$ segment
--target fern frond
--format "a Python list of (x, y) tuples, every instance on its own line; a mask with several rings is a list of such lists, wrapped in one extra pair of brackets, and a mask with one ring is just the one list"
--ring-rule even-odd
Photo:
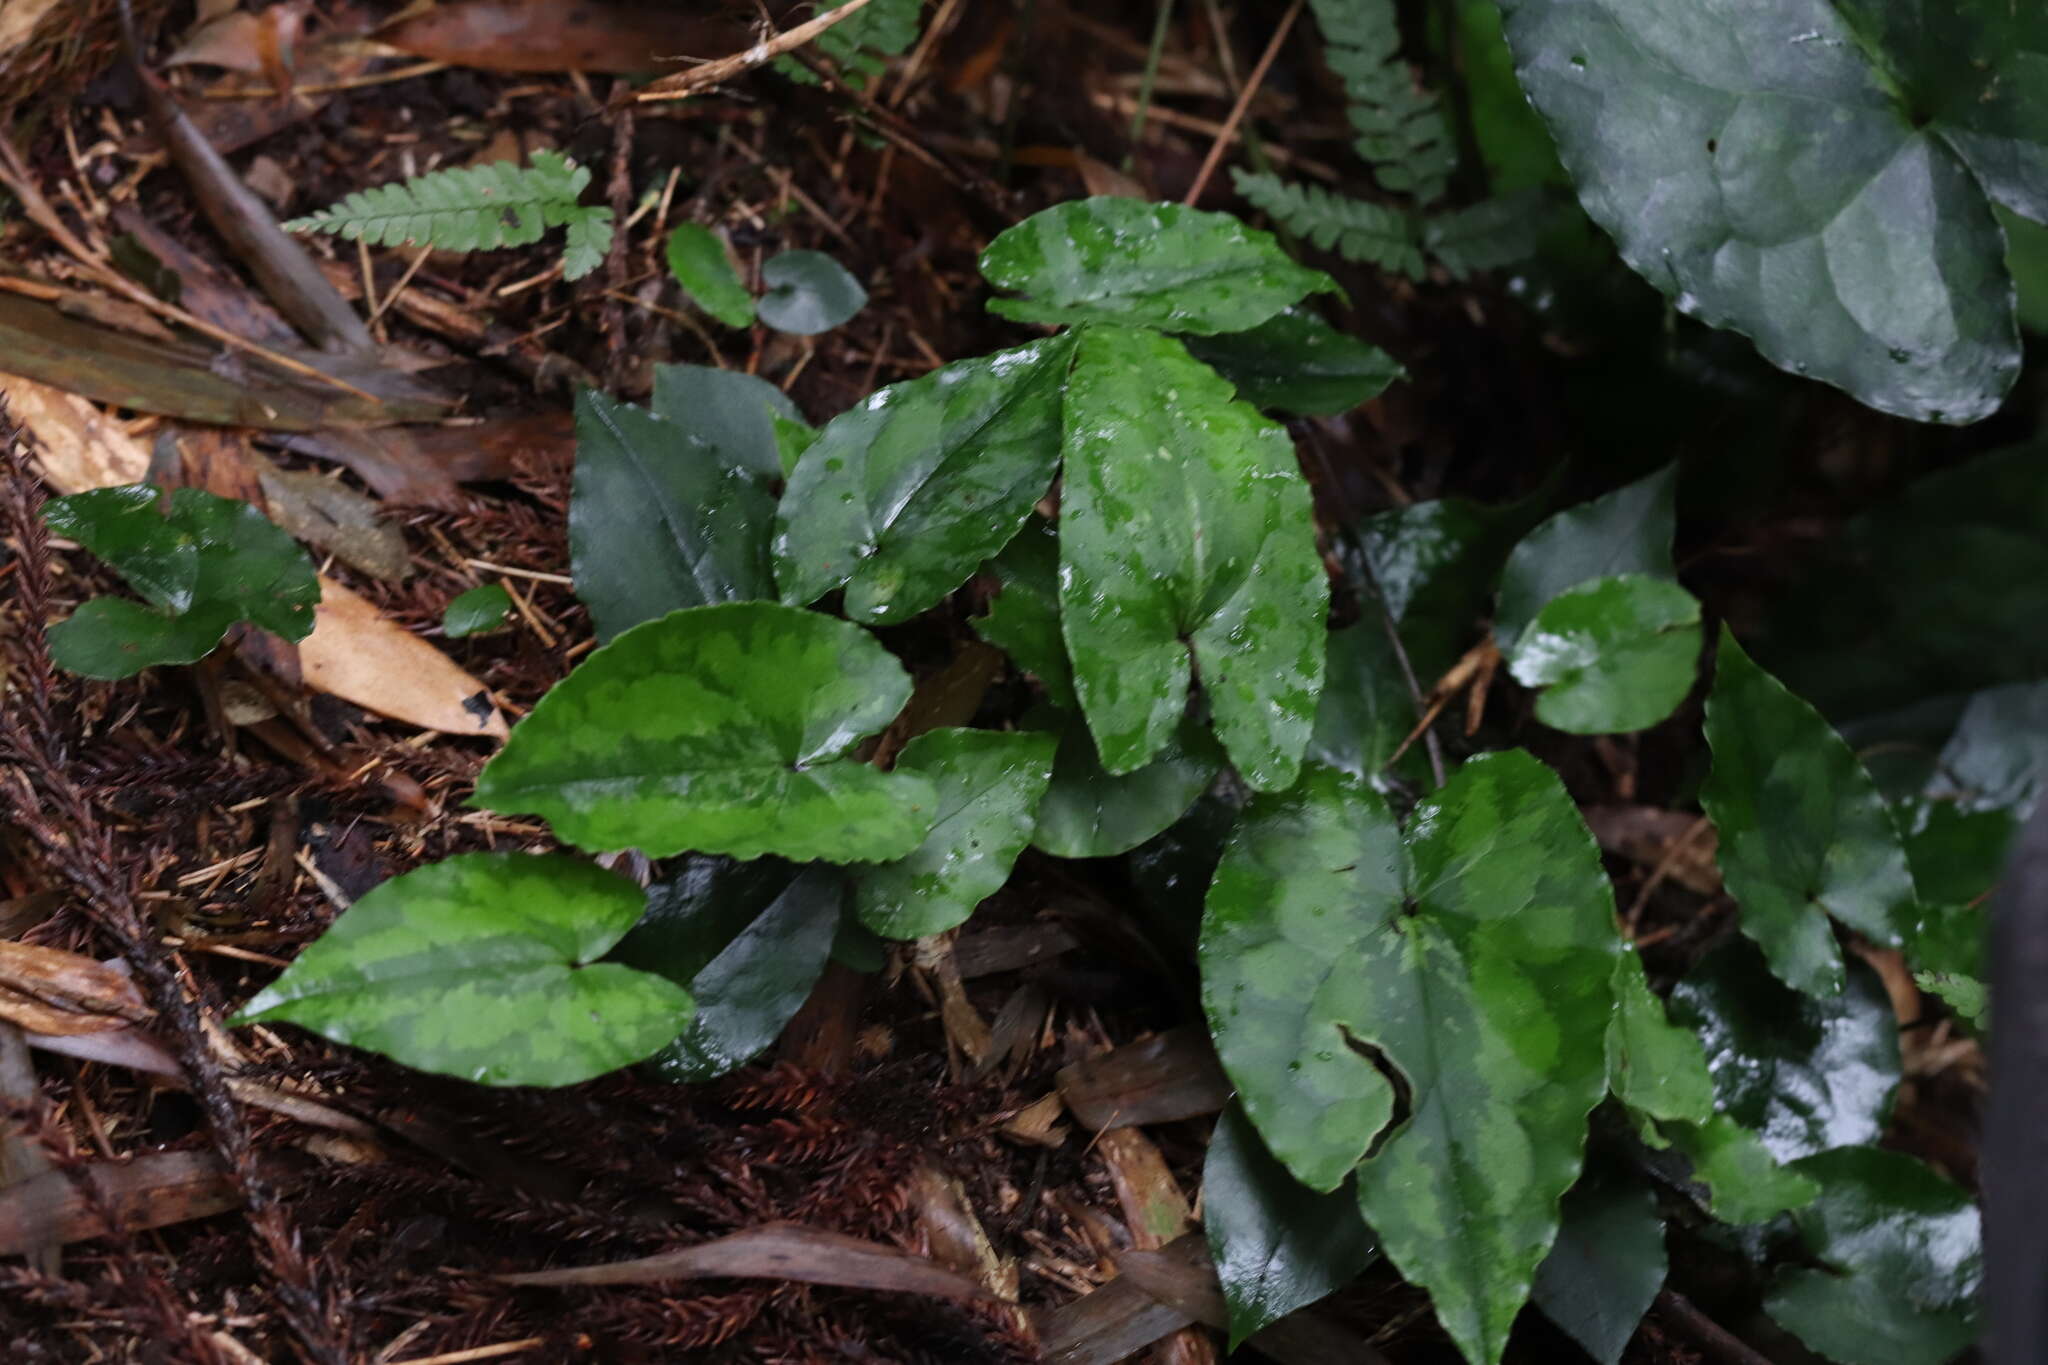
[(1418, 89), (1401, 54), (1396, 0), (1310, 0), (1326, 44), (1325, 59), (1342, 80), (1347, 94), (1349, 117), (1358, 136), (1354, 146), (1384, 190), (1409, 196), (1425, 209), (1443, 196), (1458, 155), (1436, 95)]
[[(923, 0), (872, 0), (863, 10), (820, 34), (814, 44), (821, 54), (831, 59), (849, 85), (863, 89), (884, 70), (885, 59), (906, 52), (918, 39), (922, 24)], [(801, 83), (816, 83), (816, 77), (799, 62), (784, 58), (778, 64), (778, 70)], [(817, 9), (822, 13), (838, 8), (846, 0), (818, 0)]]
[(1529, 189), (1486, 200), (1466, 207), (1437, 214), (1424, 221), (1420, 234), (1425, 250), (1453, 276), (1462, 279), (1477, 271), (1508, 265), (1536, 255), (1541, 235), (1551, 218), (1551, 203), (1540, 189)]
[(1291, 232), (1357, 263), (1373, 264), (1418, 280), (1425, 272), (1415, 218), (1384, 205), (1334, 194), (1318, 186), (1305, 186), (1280, 180), (1277, 176), (1234, 169), (1233, 174), (1238, 192)]
[(284, 223), (289, 232), (327, 232), (374, 245), (419, 246), (462, 252), (531, 245), (550, 227), (567, 227), (570, 246), (564, 256), (564, 277), (572, 280), (591, 270), (609, 245), (612, 229), (610, 208), (578, 204), (591, 172), (556, 152), (536, 151), (525, 168), (508, 161), (445, 170), (353, 193), (325, 210)]

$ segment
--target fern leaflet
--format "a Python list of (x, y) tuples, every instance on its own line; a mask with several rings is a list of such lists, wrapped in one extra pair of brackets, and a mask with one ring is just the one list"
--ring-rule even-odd
[[(921, 29), (923, 0), (872, 0), (863, 10), (820, 34), (815, 41), (816, 49), (833, 61), (848, 84), (863, 89), (884, 70), (885, 58), (906, 52), (918, 39)], [(800, 63), (786, 58), (779, 60), (777, 70), (801, 83), (816, 84), (816, 77)], [(817, 7), (821, 13), (838, 8), (846, 0), (819, 0)]]
[(1424, 260), (1417, 233), (1417, 220), (1408, 214), (1388, 206), (1335, 194), (1321, 187), (1285, 182), (1272, 174), (1233, 171), (1238, 192), (1289, 231), (1354, 262), (1371, 264), (1416, 279), (1424, 274)]
[(1424, 209), (1443, 197), (1456, 161), (1456, 150), (1436, 95), (1417, 89), (1407, 65), (1401, 58), (1398, 18), (1394, 0), (1310, 0), (1326, 42), (1326, 62), (1342, 79), (1348, 98), (1348, 112), (1357, 136), (1355, 147), (1383, 189), (1411, 197)]
[(531, 244), (552, 227), (566, 227), (563, 278), (574, 280), (594, 269), (609, 248), (612, 234), (611, 209), (577, 202), (590, 180), (590, 171), (554, 151), (536, 151), (524, 169), (508, 161), (439, 171), (353, 193), (328, 208), (283, 224), (288, 231), (329, 233), (375, 245), (420, 246), (463, 253)]
[(1532, 187), (1431, 216), (1421, 225), (1422, 246), (1453, 276), (1462, 279), (1477, 271), (1495, 268), (1524, 260), (1537, 253), (1540, 236), (1554, 218), (1554, 205), (1540, 188)]

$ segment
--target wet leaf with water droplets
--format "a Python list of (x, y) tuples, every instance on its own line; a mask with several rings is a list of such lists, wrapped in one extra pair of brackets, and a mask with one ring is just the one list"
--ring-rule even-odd
[(495, 1085), (569, 1086), (644, 1059), (672, 1040), (690, 1021), (693, 1001), (684, 989), (658, 976), (596, 960), (636, 923), (644, 908), (643, 894), (632, 882), (567, 855), (462, 854), (386, 881), (358, 900), (275, 981), (247, 1004), (231, 1023), (292, 1022), (344, 1044), (371, 1049), (413, 1068)]
[(781, 504), (774, 553), (783, 601), (802, 606), (845, 583), (848, 618), (871, 624), (899, 622), (934, 605), (1015, 535), (1051, 482), (1060, 457), (1062, 384), (1074, 349), (1072, 337), (1062, 336), (942, 367), (915, 380), (888, 386), (827, 424), (799, 460)]
[(1976, 1339), (1983, 1268), (1981, 1216), (1971, 1196), (1905, 1153), (1855, 1146), (1798, 1161), (1793, 1169), (1820, 1184), (1820, 1196), (1795, 1216), (1806, 1251), (1822, 1265), (1782, 1271), (1764, 1303), (1768, 1314), (1810, 1348), (1846, 1365), (1940, 1365), (1953, 1359)]
[[(1292, 792), (1256, 798), (1246, 809), (1210, 890), (1200, 952), (1204, 1003), (1223, 1065), (1269, 1148), (1311, 1189), (1332, 1190), (1356, 1167), (1361, 1209), (1397, 1269), (1430, 1293), (1440, 1320), (1470, 1361), (1495, 1362), (1557, 1225), (1557, 1201), (1579, 1174), (1589, 1112), (1607, 1090), (1605, 1042), (1613, 1005), (1609, 981), (1623, 946), (1615, 927), (1612, 892), (1596, 847), (1558, 778), (1529, 755), (1515, 750), (1471, 758), (1440, 792), (1418, 805), (1403, 836), (1382, 798), (1362, 781), (1312, 765)], [(1364, 1154), (1395, 1114), (1393, 1073), (1406, 1084), (1410, 1113), (1368, 1160)]]
[(1763, 948), (1774, 974), (1799, 990), (1828, 997), (1842, 989), (1842, 961), (1829, 921), (1830, 915), (1885, 946), (1899, 946), (1917, 925), (1916, 894), (1902, 841), (1888, 807), (1861, 761), (1820, 714), (1754, 663), (1724, 626), (1713, 690), (1706, 704), (1705, 730), (1713, 755), (1713, 768), (1699, 795), (1719, 834), (1718, 859), (1728, 888), (1740, 907), (1740, 929)]
[(1313, 726), (1323, 671), (1329, 586), (1315, 543), (1309, 492), (1286, 432), (1234, 398), (1232, 388), (1171, 338), (1143, 329), (1091, 327), (1081, 334), (1065, 406), (1065, 467), (1060, 528), (1062, 625), (1079, 698), (1107, 772), (1129, 774), (1158, 755), (1180, 722), (1192, 667), (1201, 680), (1220, 740), (1249, 785), (1274, 791), (1291, 785)]
[(902, 666), (870, 635), (849, 623), (773, 603), (734, 603), (678, 611), (628, 631), (593, 653), (541, 700), (479, 776), (474, 803), (492, 810), (541, 814), (564, 841), (595, 850), (634, 848), (658, 858), (689, 850), (752, 858), (769, 852), (796, 860), (867, 861), (904, 857), (923, 840), (934, 819), (936, 793), (921, 774), (880, 772), (847, 757), (857, 742), (885, 726), (909, 698), (912, 683)]
[(981, 256), (981, 272), (993, 285), (1032, 296), (991, 301), (990, 310), (1015, 321), (1060, 324), (1107, 322), (1149, 326), (1180, 333), (1212, 335), (1255, 328), (1308, 294), (1338, 289), (1327, 275), (1292, 262), (1270, 233), (1250, 228), (1230, 214), (1108, 196), (1072, 201), (1036, 213), (997, 236)]
[(929, 776), (938, 794), (935, 824), (922, 845), (904, 858), (860, 871), (854, 905), (862, 925), (887, 938), (912, 939), (942, 932), (964, 922), (980, 902), (1001, 888), (1036, 827), (1034, 814), (1051, 778), (1055, 740), (1046, 734), (944, 728), (919, 736), (904, 748), (895, 770)]

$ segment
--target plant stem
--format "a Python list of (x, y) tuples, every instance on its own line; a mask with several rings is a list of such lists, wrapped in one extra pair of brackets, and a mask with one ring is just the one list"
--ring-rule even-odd
[(1158, 0), (1155, 22), (1129, 135), (1129, 147), (1121, 168), (1127, 175), (1132, 171), (1145, 127), (1166, 39), (1175, 7), (1175, 0)]

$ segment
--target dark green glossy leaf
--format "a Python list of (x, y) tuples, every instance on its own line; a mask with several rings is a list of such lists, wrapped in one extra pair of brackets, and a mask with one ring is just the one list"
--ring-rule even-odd
[(1111, 775), (1103, 770), (1089, 729), (1079, 716), (1055, 712), (1036, 721), (1062, 727), (1051, 782), (1038, 808), (1032, 845), (1054, 856), (1068, 858), (1108, 857), (1131, 850), (1166, 829), (1182, 816), (1209, 787), (1223, 763), (1223, 754), (1206, 727), (1185, 719), (1165, 748), (1147, 765), (1129, 774)]
[(1837, 384), (1876, 408), (1921, 420), (1974, 421), (1997, 408), (2020, 361), (2002, 241), (1985, 192), (2038, 219), (2048, 212), (2038, 181), (2048, 160), (2048, 119), (2031, 74), (2048, 50), (2048, 32), (2035, 9), (2009, 11), (2000, 0), (1891, 11), (1883, 25), (1828, 0), (1790, 0), (1761, 11), (1727, 0), (1676, 8), (1650, 0), (1592, 6), (1561, 0), (1516, 0), (1503, 6), (1524, 89), (1548, 122), (1589, 214), (1612, 234), (1628, 263), (1696, 317), (1748, 334), (1774, 364)]
[(1122, 775), (1148, 764), (1168, 741), (1184, 710), (1191, 663), (1199, 672), (1218, 736), (1247, 783), (1259, 790), (1291, 786), (1313, 725), (1323, 672), (1328, 583), (1315, 542), (1309, 492), (1286, 432), (1234, 398), (1230, 387), (1171, 338), (1147, 330), (1095, 327), (1081, 334), (1065, 403), (1065, 466), (1060, 529), (1062, 626), (1078, 694), (1106, 770)]
[(669, 269), (686, 294), (706, 312), (729, 328), (746, 328), (753, 324), (755, 302), (741, 281), (722, 238), (702, 224), (687, 222), (677, 225), (667, 241), (666, 256)]
[(1235, 784), (1212, 785), (1175, 823), (1130, 851), (1126, 863), (1135, 902), (1152, 937), (1175, 967), (1196, 962), (1206, 893), (1245, 798)]
[(692, 858), (676, 878), (649, 886), (646, 916), (619, 945), (612, 957), (629, 966), (664, 977), (688, 989), (698, 1008), (688, 1028), (651, 1060), (657, 1071), (672, 1082), (689, 1083), (712, 1079), (748, 1062), (770, 1045), (806, 1000), (827, 962), (847, 899), (844, 873), (827, 866), (797, 867), (772, 858), (741, 864), (724, 858)]
[(2032, 811), (2044, 781), (2048, 781), (2048, 682), (1989, 688), (1970, 696), (1937, 762), (1934, 793), (1954, 800), (1966, 811), (2007, 811), (2017, 820)]
[(501, 583), (489, 583), (467, 590), (451, 600), (444, 609), (443, 632), (450, 638), (464, 638), (472, 635), (491, 632), (501, 627), (513, 608), (510, 595)]
[[(1503, 559), (1525, 525), (1519, 507), (1487, 507), (1464, 499), (1445, 498), (1377, 513), (1360, 523), (1357, 545), (1348, 549), (1354, 560), (1362, 552), (1388, 612), (1396, 622), (1420, 684), (1426, 690), (1465, 651), (1497, 583)], [(1367, 620), (1374, 611), (1368, 596)]]
[(997, 236), (981, 256), (981, 271), (992, 285), (1032, 296), (991, 301), (990, 310), (1015, 321), (1059, 324), (1106, 322), (1150, 326), (1181, 333), (1212, 335), (1251, 329), (1309, 294), (1337, 289), (1330, 277), (1292, 262), (1270, 233), (1249, 228), (1233, 215), (1116, 197), (1097, 197), (1060, 204), (1031, 216)]
[(278, 979), (244, 1006), (231, 1022), (291, 1021), (344, 1044), (375, 1050), (411, 1067), (493, 1085), (571, 1085), (641, 1060), (670, 1042), (690, 1021), (693, 1001), (684, 989), (655, 975), (596, 960), (633, 926), (645, 908), (641, 890), (630, 881), (565, 855), (462, 854), (384, 882), (352, 905)]
[(1892, 805), (1895, 821), (1902, 834), (1914, 883), (1924, 902), (1962, 904), (1982, 898), (1998, 882), (2017, 823), (2014, 810), (2006, 804), (1971, 810), (1954, 801), (1917, 799)]
[(1701, 640), (1698, 601), (1676, 584), (1636, 573), (1585, 582), (1551, 599), (1518, 635), (1506, 658), (1511, 674), (1525, 686), (1538, 689), (1536, 718), (1557, 729), (1576, 734), (1624, 733), (1645, 729), (1666, 719), (1691, 690), (1697, 674)]
[(1538, 525), (1515, 546), (1502, 571), (1495, 625), (1496, 642), (1504, 652), (1512, 651), (1519, 633), (1548, 603), (1571, 588), (1602, 578), (1631, 574), (1676, 581), (1671, 552), (1677, 467), (1673, 463), (1646, 477), (1586, 503), (1559, 512)]
[(1670, 1023), (1663, 1003), (1650, 989), (1638, 956), (1631, 950), (1617, 958), (1612, 983), (1615, 1008), (1605, 1039), (1607, 1071), (1610, 1091), (1629, 1108), (1657, 1119), (1704, 1124), (1714, 1115), (1715, 1091), (1698, 1035)]
[(1808, 1157), (1794, 1168), (1821, 1184), (1820, 1197), (1795, 1216), (1807, 1250), (1826, 1268), (1794, 1268), (1783, 1272), (1764, 1303), (1768, 1314), (1812, 1349), (1844, 1365), (1945, 1365), (1975, 1340), (1982, 1269), (1981, 1218), (1971, 1197), (1908, 1155), (1869, 1147), (1854, 1147)]
[[(1470, 759), (1442, 790), (1416, 807), (1405, 842), (1382, 798), (1362, 781), (1312, 766), (1292, 792), (1256, 798), (1247, 808), (1211, 887), (1201, 947), (1204, 1002), (1223, 1065), (1268, 1147), (1310, 1188), (1330, 1191), (1356, 1166), (1361, 1209), (1401, 1274), (1430, 1292), (1439, 1319), (1470, 1361), (1495, 1362), (1557, 1225), (1557, 1201), (1580, 1171), (1587, 1115), (1606, 1091), (1605, 1038), (1612, 1009), (1610, 979), (1620, 950), (1610, 886), (1592, 839), (1556, 775), (1525, 753), (1513, 751)], [(1382, 1067), (1405, 1079), (1411, 1110), (1370, 1159), (1360, 1160), (1394, 1117), (1395, 1091)]]
[(474, 803), (494, 810), (540, 814), (565, 841), (596, 850), (635, 848), (657, 858), (689, 850), (751, 858), (768, 852), (796, 860), (865, 861), (901, 858), (921, 844), (933, 821), (937, 797), (928, 779), (911, 773), (883, 773), (847, 758), (856, 743), (885, 726), (909, 698), (911, 682), (901, 665), (864, 631), (848, 623), (772, 603), (731, 603), (679, 611), (628, 631), (594, 653), (542, 698), (479, 777)]
[(801, 606), (846, 583), (846, 614), (853, 619), (880, 625), (903, 620), (937, 603), (1015, 535), (1050, 484), (1061, 453), (1061, 390), (1074, 349), (1071, 338), (1063, 336), (943, 367), (917, 379), (886, 387), (828, 423), (800, 460), (781, 503), (774, 551), (783, 600)]
[[(1370, 617), (1328, 636), (1326, 675), (1307, 755), (1310, 760), (1362, 779), (1384, 790), (1387, 778), (1382, 770), (1415, 724), (1418, 714), (1384, 625), (1375, 610)], [(1420, 772), (1423, 761), (1419, 746), (1412, 747), (1404, 769)]]
[(1249, 330), (1212, 337), (1191, 336), (1186, 342), (1191, 353), (1231, 381), (1242, 398), (1258, 407), (1312, 415), (1337, 415), (1375, 398), (1406, 371), (1385, 352), (1347, 333), (1339, 332), (1308, 306), (1297, 303)]
[(1663, 1285), (1667, 1271), (1662, 1222), (1653, 1192), (1632, 1174), (1591, 1169), (1563, 1199), (1558, 1238), (1537, 1272), (1532, 1294), (1535, 1304), (1601, 1365), (1615, 1365)]
[(922, 845), (905, 858), (861, 871), (854, 900), (861, 923), (886, 938), (912, 939), (942, 932), (965, 921), (981, 901), (1001, 888), (1033, 833), (1036, 812), (1051, 777), (1056, 740), (1048, 734), (945, 729), (924, 733), (904, 747), (894, 770), (927, 776), (938, 793), (936, 820)]
[(1773, 1158), (1788, 1162), (1823, 1150), (1875, 1141), (1882, 1133), (1901, 1074), (1896, 1021), (1883, 986), (1872, 969), (1854, 960), (1838, 993), (1821, 999), (1788, 988), (1760, 968), (1760, 954), (1738, 939), (1711, 954), (1674, 987), (1668, 1005), (1674, 1021), (1697, 1032), (1704, 1046), (1720, 1112), (1757, 1133)]
[(577, 452), (569, 526), (572, 566), (577, 594), (589, 608), (599, 640), (610, 640), (627, 629), (681, 608), (774, 597), (768, 550), (774, 501), (753, 477), (728, 467), (718, 452), (675, 422), (588, 390), (577, 398)]
[(1065, 643), (1060, 630), (1058, 588), (1058, 537), (1050, 522), (1033, 521), (987, 566), (1001, 580), (1001, 591), (990, 601), (986, 614), (970, 622), (986, 641), (1006, 651), (1018, 667), (1038, 678), (1052, 704), (1068, 710), (1078, 709)]
[(692, 440), (708, 446), (722, 469), (746, 473), (767, 484), (783, 477), (786, 471), (782, 450), (790, 438), (784, 432), (810, 432), (792, 401), (776, 385), (744, 372), (687, 364), (655, 366), (652, 411), (687, 433)]
[(297, 543), (249, 504), (187, 487), (172, 492), (166, 509), (155, 486), (140, 484), (94, 490), (48, 501), (43, 514), (48, 526), (102, 556), (152, 602), (151, 607), (112, 597), (92, 600), (47, 633), (53, 659), (61, 668), (90, 677), (119, 679), (156, 665), (193, 663), (217, 646), (232, 626), (244, 620), (293, 642), (312, 631), (320, 590), (313, 566)]
[(2016, 286), (2018, 319), (2023, 328), (2035, 334), (2048, 334), (2048, 227), (2028, 221), (1999, 204), (1994, 208), (2007, 242), (2006, 263)]
[(1740, 906), (1742, 931), (1763, 948), (1775, 975), (1802, 991), (1830, 996), (1842, 988), (1842, 960), (1827, 917), (1832, 916), (1886, 946), (1899, 946), (1913, 926), (1916, 894), (1901, 840), (1882, 796), (1856, 756), (1820, 714), (1752, 661), (1724, 625), (1713, 691), (1706, 704), (1705, 731), (1713, 752), (1713, 768), (1699, 796), (1719, 835), (1718, 860), (1729, 891)]
[(768, 290), (760, 298), (755, 311), (761, 322), (780, 331), (801, 335), (813, 335), (834, 329), (852, 318), (867, 303), (867, 293), (856, 278), (829, 254), (813, 250), (789, 250), (770, 258), (762, 265), (761, 280)]
[(163, 506), (164, 490), (149, 482), (100, 488), (45, 501), (41, 517), (52, 532), (76, 541), (106, 562), (152, 606), (179, 614), (192, 608), (199, 577), (200, 549), (190, 532), (167, 516)]
[(1372, 1235), (1360, 1215), (1354, 1192), (1348, 1186), (1321, 1195), (1302, 1186), (1269, 1152), (1238, 1105), (1226, 1107), (1210, 1140), (1202, 1175), (1203, 1225), (1228, 1307), (1231, 1350), (1266, 1325), (1341, 1288), (1371, 1263), (1377, 1253)]
[(1763, 1223), (1786, 1211), (1806, 1206), (1818, 1194), (1818, 1185), (1791, 1166), (1782, 1166), (1761, 1137), (1725, 1114), (1716, 1114), (1706, 1124), (1668, 1123), (1659, 1127), (1675, 1148), (1690, 1160), (1694, 1179), (1708, 1187), (1708, 1208), (1716, 1218), (1739, 1227)]

